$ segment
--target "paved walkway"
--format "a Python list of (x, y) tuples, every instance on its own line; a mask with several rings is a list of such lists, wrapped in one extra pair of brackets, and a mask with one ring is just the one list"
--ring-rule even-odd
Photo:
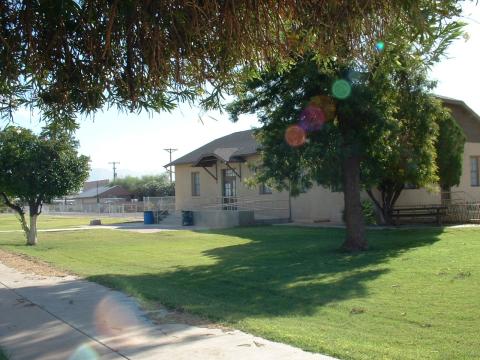
[(12, 360), (80, 360), (113, 359), (190, 360), (229, 359), (322, 360), (333, 359), (322, 355), (309, 353), (287, 345), (273, 342), (238, 331), (227, 331), (219, 329), (204, 328), (181, 324), (168, 324), (156, 325), (150, 322), (134, 300), (124, 294), (72, 276), (63, 277), (46, 277), (21, 273), (0, 263), (0, 346), (6, 350)]

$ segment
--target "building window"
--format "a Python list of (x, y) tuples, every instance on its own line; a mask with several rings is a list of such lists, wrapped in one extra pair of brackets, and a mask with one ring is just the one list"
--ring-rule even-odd
[(261, 185), (260, 183), (260, 194), (263, 195), (268, 194), (272, 194), (272, 189), (267, 185), (262, 183)]
[(198, 172), (194, 172), (191, 174), (192, 190), (192, 196), (200, 196), (200, 173)]
[(470, 160), (470, 168), (471, 182), (471, 186), (477, 187), (480, 186), (479, 171), (479, 162), (480, 156), (475, 156), (477, 157), (471, 157)]

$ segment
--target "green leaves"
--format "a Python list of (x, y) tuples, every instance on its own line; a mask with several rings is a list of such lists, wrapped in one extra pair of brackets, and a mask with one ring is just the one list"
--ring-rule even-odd
[(436, 140), (435, 145), (437, 153), (437, 161), (438, 175), (442, 189), (448, 189), (451, 187), (459, 185), (462, 172), (462, 170), (464, 147), (466, 139), (462, 129), (449, 112), (449, 111), (443, 108), (438, 117), (437, 121), (439, 128), (439, 134)]
[(234, 92), (239, 82), (271, 67), (289, 69), (297, 57), (312, 54), (320, 65), (324, 59), (371, 64), (377, 61), (375, 43), (386, 35), (396, 32), (403, 35), (409, 44), (432, 41), (433, 46), (440, 33), (452, 34), (438, 44), (438, 53), (442, 53), (459, 29), (448, 22), (460, 12), (459, 1), (418, 1), (372, 0), (366, 2), (305, 0), (301, 1), (196, 1), (184, 0), (124, 1), (84, 0), (14, 1), (0, 0), (0, 114), (7, 117), (19, 106), (26, 104), (40, 109), (48, 122), (57, 122), (72, 130), (76, 126), (70, 121), (80, 114), (90, 114), (104, 107), (115, 107), (130, 111), (169, 111), (180, 101), (199, 100), (206, 108), (221, 107), (222, 92)]
[(160, 175), (147, 175), (140, 177), (127, 176), (127, 177), (119, 179), (112, 183), (112, 185), (118, 185), (122, 186), (126, 189), (133, 195), (137, 198), (141, 199), (145, 196), (157, 197), (168, 196), (174, 196), (174, 184), (170, 184), (167, 174), (162, 174)]
[(78, 154), (76, 148), (77, 144), (66, 132), (53, 134), (45, 130), (39, 137), (29, 130), (11, 126), (0, 132), (0, 185), (0, 189), (14, 199), (18, 199), (20, 204), (44, 203), (58, 197), (62, 197), (80, 189), (89, 174), (89, 158)]

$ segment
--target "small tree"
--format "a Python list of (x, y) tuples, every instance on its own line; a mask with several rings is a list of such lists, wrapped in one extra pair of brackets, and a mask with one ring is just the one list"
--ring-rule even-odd
[(436, 143), (437, 163), (439, 182), (442, 192), (449, 192), (451, 187), (459, 184), (462, 172), (463, 155), (465, 142), (466, 140), (464, 132), (452, 116), (448, 110), (444, 109), (438, 118), (439, 134)]
[(394, 114), (396, 121), (387, 134), (387, 142), (377, 144), (382, 147), (378, 149), (377, 154), (381, 152), (381, 156), (376, 156), (376, 163), (372, 164), (371, 172), (376, 174), (377, 181), (376, 187), (380, 196), (376, 197), (373, 191), (367, 188), (368, 194), (379, 210), (384, 223), (391, 224), (390, 213), (407, 183), (420, 187), (438, 184), (438, 178), (436, 161), (437, 155), (435, 144), (438, 134), (438, 127), (437, 122), (444, 110), (440, 103), (421, 88), (404, 94), (400, 93), (402, 101), (396, 103), (396, 110)]
[[(77, 153), (77, 142), (69, 135), (65, 133), (53, 133), (45, 131), (38, 137), (31, 130), (10, 126), (0, 132), (0, 195), (5, 205), (15, 211), (19, 217), (21, 224), (26, 236), (28, 245), (37, 245), (37, 218), (41, 213), (43, 204), (49, 202), (55, 198), (62, 197), (80, 189), (89, 174), (89, 158)], [(25, 206), (29, 207), (29, 225), (25, 217), (26, 211)]]
[(373, 175), (377, 179), (376, 186), (379, 197), (372, 190), (367, 188), (367, 192), (379, 211), (384, 223), (391, 224), (390, 214), (407, 183), (419, 187), (424, 187), (440, 185), (443, 192), (448, 192), (451, 186), (458, 185), (460, 180), (465, 139), (463, 132), (455, 120), (441, 102), (428, 92), (434, 84), (427, 80), (425, 71), (419, 70), (412, 67), (408, 76), (405, 71), (398, 71), (399, 77), (390, 83), (397, 89), (389, 91), (395, 95), (393, 116), (395, 120), (390, 127), (384, 142), (378, 140), (377, 147), (370, 156), (376, 159), (376, 163), (370, 163), (371, 167), (366, 173)]
[(174, 196), (174, 184), (170, 184), (166, 173), (158, 175), (147, 175), (140, 177), (128, 176), (124, 178), (118, 179), (111, 183), (113, 185), (121, 185), (136, 197), (141, 200), (146, 196), (158, 197), (167, 196)]

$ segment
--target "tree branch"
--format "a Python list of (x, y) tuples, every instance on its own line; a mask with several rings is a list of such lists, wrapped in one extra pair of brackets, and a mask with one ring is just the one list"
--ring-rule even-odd
[(380, 205), (378, 201), (374, 196), (371, 190), (372, 189), (367, 189), (366, 191), (370, 198), (374, 203), (380, 211), (383, 211), (383, 209), (381, 205)]
[(5, 205), (7, 205), (7, 206), (21, 215), (24, 215), (24, 211), (21, 206), (15, 204), (9, 200), (8, 196), (4, 192), (0, 192), (0, 194), (4, 201)]
[(27, 238), (28, 240), (28, 235), (30, 230), (26, 222), (25, 217), (25, 213), (22, 207), (11, 202), (5, 192), (0, 192), (0, 194), (4, 201), (5, 205), (6, 205), (10, 208), (18, 213), (23, 231), (24, 231)]
[(394, 190), (394, 194), (392, 199), (391, 202), (391, 207), (392, 209), (398, 199), (400, 195), (404, 188), (404, 184), (400, 185)]

